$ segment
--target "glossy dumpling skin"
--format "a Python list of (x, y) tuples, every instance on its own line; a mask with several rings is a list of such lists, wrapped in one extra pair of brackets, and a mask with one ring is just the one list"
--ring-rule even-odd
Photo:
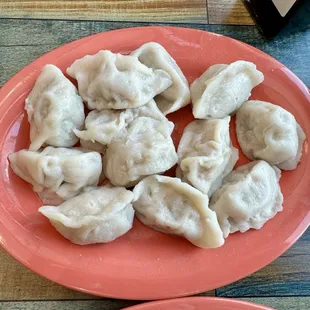
[(263, 82), (264, 77), (262, 73), (256, 69), (255, 64), (245, 61), (240, 60), (227, 65), (220, 64), (212, 66), (200, 77), (193, 82), (190, 87), (194, 117), (200, 119), (213, 119), (222, 118), (226, 116), (231, 115), (236, 112), (239, 108), (250, 96), (253, 88)]
[(201, 191), (201, 192), (210, 196), (221, 186), (223, 178), (232, 170), (238, 159), (238, 150), (231, 145), (229, 130), (230, 116), (223, 119), (205, 120), (196, 120), (192, 122), (185, 128), (181, 139), (178, 148), (179, 165), (176, 172), (177, 177), (180, 177), (183, 181), (188, 183)]
[(103, 167), (105, 175), (111, 182), (114, 186), (124, 186), (128, 187), (133, 186), (139, 182), (144, 177), (153, 174), (165, 172), (176, 164), (178, 159), (173, 142), (170, 136), (174, 127), (173, 123), (165, 121), (158, 121), (148, 117), (137, 117), (130, 125), (125, 134), (113, 140), (109, 145), (106, 151), (103, 161)]
[(168, 73), (172, 80), (172, 85), (166, 90), (158, 95), (155, 99), (157, 104), (160, 109), (165, 115), (173, 112), (185, 106), (190, 103), (190, 92), (188, 83), (186, 78), (181, 70), (175, 61), (163, 46), (155, 42), (148, 42), (136, 50), (131, 53), (131, 55), (137, 57), (141, 63), (151, 68), (156, 69), (161, 69)]
[(210, 208), (216, 212), (219, 222), (225, 238), (230, 234), (238, 231), (245, 232), (250, 229), (260, 229), (267, 221), (275, 216), (277, 212), (282, 211), (283, 196), (279, 184), (279, 180), (282, 172), (276, 167), (272, 167), (266, 161), (254, 161), (239, 167), (231, 172), (224, 180), (223, 186), (215, 192), (210, 201)]
[(82, 99), (78, 94), (75, 87), (63, 74), (60, 69), (53, 65), (45, 65), (32, 90), (26, 99), (25, 104), (25, 109), (28, 115), (28, 120), (30, 124), (30, 138), (31, 142), (29, 150), (37, 151), (41, 146), (46, 144), (59, 147), (70, 147), (77, 143), (78, 139), (73, 132), (74, 129), (82, 129), (85, 117)]
[(126, 233), (132, 228), (134, 213), (132, 206), (133, 193), (121, 187), (112, 187), (107, 185), (102, 187), (87, 188), (83, 193), (66, 201), (57, 207), (53, 206), (42, 206), (39, 210), (43, 215), (47, 217), (58, 232), (75, 244), (84, 245), (98, 243), (107, 243), (112, 241)]
[(185, 238), (195, 245), (202, 248), (216, 248), (224, 244), (223, 234), (219, 226), (215, 212), (211, 211), (208, 207), (208, 197), (186, 183), (182, 183), (180, 179), (157, 175), (153, 175), (142, 180), (134, 189), (134, 198), (133, 205), (137, 216), (141, 222), (150, 227), (165, 233), (173, 234), (181, 236)]
[(96, 152), (91, 152), (78, 148), (70, 148), (72, 149), (47, 147), (40, 151), (36, 151), (22, 150), (9, 155), (9, 159), (11, 167), (16, 174), (24, 180), (32, 185), (34, 190), (39, 196), (44, 203), (56, 205), (80, 193), (83, 188), (87, 186), (94, 186), (98, 184), (102, 169), (102, 162), (101, 155)]
[(101, 152), (104, 152), (108, 144), (110, 144), (113, 139), (124, 131), (135, 118), (143, 116), (152, 118), (156, 120), (164, 120), (168, 121), (158, 108), (154, 100), (152, 100), (145, 105), (137, 108), (122, 110), (110, 110), (106, 109), (99, 111), (94, 110), (89, 113), (85, 121), (85, 128), (83, 131), (75, 130), (75, 134), (81, 139), (81, 145), (85, 148)]
[(67, 69), (67, 73), (78, 81), (78, 86), (79, 92), (89, 109), (95, 109), (99, 110), (106, 109), (122, 109), (139, 107), (147, 103), (157, 95), (167, 89), (172, 83), (169, 74), (162, 70), (154, 70), (145, 66), (135, 57), (127, 55), (115, 54), (107, 50), (103, 50), (94, 55), (89, 55), (77, 60)]
[(303, 143), (306, 137), (303, 131), (295, 119), (293, 115), (281, 107), (267, 102), (255, 100), (251, 100), (246, 102), (237, 113), (236, 118), (236, 130), (238, 141), (244, 154), (250, 159), (262, 159), (273, 165), (275, 165), (284, 170), (292, 170), (296, 169), (302, 155), (302, 149)]

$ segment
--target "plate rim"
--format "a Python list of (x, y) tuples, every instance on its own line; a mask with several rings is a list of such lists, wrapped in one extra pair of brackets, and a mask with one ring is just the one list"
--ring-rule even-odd
[[(153, 307), (164, 305), (165, 306), (171, 306), (175, 305), (178, 306), (179, 302), (185, 301), (186, 302), (188, 301), (193, 303), (200, 302), (204, 303), (204, 306), (212, 306), (207, 303), (216, 303), (229, 304), (229, 306), (236, 306), (235, 310), (237, 310), (239, 306), (244, 306), (243, 310), (276, 310), (274, 308), (260, 304), (254, 303), (250, 301), (237, 299), (238, 298), (228, 298), (212, 296), (195, 296), (191, 297), (176, 298), (165, 300), (160, 300), (143, 303), (121, 309), (124, 310), (150, 310), (157, 309)], [(233, 310), (232, 308), (229, 309)]]
[[(172, 298), (189, 296), (198, 293), (224, 286), (244, 278), (250, 275), (268, 265), (290, 248), (302, 235), (310, 225), (310, 209), (290, 236), (290, 239), (286, 241), (276, 254), (270, 255), (268, 259), (256, 264), (256, 267), (234, 276), (234, 280), (225, 280), (219, 281), (212, 287), (205, 284), (205, 288), (200, 287), (193, 291), (169, 294), (157, 292), (148, 295), (139, 293), (133, 296), (129, 296), (128, 294), (123, 292), (105, 293), (105, 289), (98, 290), (80, 287), (76, 284), (68, 284), (64, 277), (60, 277), (56, 278), (46, 274), (43, 269), (36, 266), (23, 259), (20, 253), (9, 246), (8, 239), (15, 240), (14, 236), (7, 236), (5, 241), (0, 234), (0, 245), (8, 254), (33, 272), (53, 282), (68, 288), (97, 296), (101, 296), (111, 298), (118, 298), (132, 300), (132, 299), (141, 300), (152, 299), (161, 300), (167, 298)], [(254, 52), (258, 52), (281, 67), (285, 68), (291, 79), (294, 78), (300, 90), (303, 90), (310, 103), (310, 93), (307, 87), (292, 71), (272, 56), (248, 44), (233, 38), (221, 34), (193, 28), (169, 26), (139, 26), (137, 27), (123, 28), (101, 32), (65, 43), (43, 54), (28, 64), (11, 77), (0, 89), (0, 107), (1, 109), (2, 103), (11, 92), (10, 90), (14, 88), (14, 80), (20, 75), (27, 71), (28, 66), (40, 67), (45, 57), (52, 53), (58, 52), (65, 47), (72, 49), (76, 45), (78, 47), (84, 45), (88, 42), (93, 40), (108, 33), (142, 31), (146, 29), (179, 31), (196, 32), (213, 36), (220, 36), (231, 41)], [(0, 219), (1, 231), (5, 226)]]

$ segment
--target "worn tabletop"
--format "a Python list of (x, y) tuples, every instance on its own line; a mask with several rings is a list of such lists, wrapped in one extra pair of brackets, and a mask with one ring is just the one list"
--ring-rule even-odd
[[(4, 84), (14, 73), (42, 54), (70, 41), (107, 30), (147, 25), (175, 25), (211, 31), (230, 36), (250, 44), (270, 54), (291, 69), (310, 88), (310, 14), (309, 5), (305, 4), (303, 12), (298, 16), (272, 41), (266, 41), (258, 31), (241, 0), (120, 0), (69, 0), (57, 1), (43, 0), (39, 1), (25, 0), (0, 0), (0, 86)], [(200, 295), (242, 298), (280, 309), (300, 310), (310, 309), (310, 231), (308, 230), (288, 251), (269, 265), (252, 275), (232, 284)], [(4, 251), (0, 249), (0, 309), (75, 309), (117, 309), (139, 303), (135, 301), (114, 300), (96, 297), (73, 291), (53, 283), (35, 274), (17, 262)]]

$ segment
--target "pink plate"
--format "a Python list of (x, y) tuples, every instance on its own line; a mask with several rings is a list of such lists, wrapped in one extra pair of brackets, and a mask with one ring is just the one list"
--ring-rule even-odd
[[(0, 243), (13, 256), (23, 264), (35, 272), (53, 281), (71, 288), (97, 295), (127, 299), (161, 299), (189, 295), (213, 289), (235, 281), (250, 274), (268, 264), (290, 247), (301, 235), (309, 225), (310, 217), (310, 199), (309, 195), (310, 171), (308, 144), (310, 133), (310, 95), (308, 89), (291, 71), (271, 57), (256, 49), (245, 44), (223, 36), (196, 30), (165, 27), (146, 27), (120, 30), (102, 33), (73, 42), (44, 55), (23, 69), (4, 85), (0, 92), (0, 165), (2, 177), (0, 182)], [(282, 106), (293, 113), (307, 134), (302, 161), (296, 171), (283, 173), (281, 184), (285, 199), (283, 211), (270, 221), (259, 231), (250, 231), (244, 234), (237, 233), (230, 236), (223, 247), (217, 249), (205, 250), (195, 247), (185, 240), (157, 232), (146, 227), (136, 220), (133, 228), (129, 233), (109, 244), (94, 245), (82, 247), (72, 244), (56, 232), (47, 219), (37, 212), (40, 202), (27, 183), (18, 178), (9, 167), (7, 156), (12, 152), (28, 147), (29, 141), (29, 126), (23, 111), (24, 101), (31, 89), (41, 69), (45, 64), (52, 63), (64, 70), (76, 59), (88, 54), (93, 54), (102, 49), (109, 49), (115, 52), (127, 53), (148, 41), (156, 41), (165, 46), (180, 66), (190, 83), (212, 64), (219, 63), (229, 63), (239, 59), (253, 61), (265, 75), (265, 81), (253, 91), (252, 98), (269, 101)], [(193, 119), (190, 105), (168, 117), (176, 123), (173, 139), (177, 143), (185, 125)], [(236, 140), (234, 132), (231, 137), (236, 146)], [(246, 161), (243, 156), (238, 164)]]
[(190, 297), (186, 298), (183, 298), (151, 302), (129, 307), (122, 310), (209, 310), (269, 310), (273, 310), (273, 308), (248, 302), (235, 299), (222, 298), (212, 297)]

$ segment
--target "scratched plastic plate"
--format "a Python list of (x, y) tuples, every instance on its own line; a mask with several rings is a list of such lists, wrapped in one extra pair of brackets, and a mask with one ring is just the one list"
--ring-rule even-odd
[(273, 310), (275, 309), (269, 307), (240, 300), (228, 298), (206, 297), (189, 297), (187, 298), (182, 298), (151, 302), (145, 303), (127, 308), (122, 310), (209, 310)]
[[(23, 69), (4, 85), (0, 92), (0, 166), (1, 170), (0, 191), (0, 244), (15, 258), (35, 272), (51, 280), (68, 287), (93, 294), (117, 298), (138, 299), (161, 299), (188, 295), (213, 289), (235, 281), (250, 274), (268, 264), (280, 255), (296, 241), (308, 226), (310, 219), (310, 199), (309, 195), (310, 171), (308, 144), (310, 133), (310, 97), (308, 89), (291, 71), (271, 57), (254, 48), (229, 38), (206, 32), (180, 28), (158, 27), (148, 27), (119, 30), (103, 33), (70, 43), (46, 54)], [(29, 126), (23, 110), (24, 102), (44, 64), (52, 63), (64, 70), (76, 59), (88, 54), (93, 54), (102, 49), (109, 49), (115, 52), (127, 53), (149, 41), (156, 41), (162, 44), (177, 61), (190, 83), (211, 65), (218, 63), (229, 63), (239, 59), (253, 61), (265, 75), (265, 81), (253, 91), (252, 98), (269, 101), (282, 106), (293, 113), (307, 134), (307, 140), (304, 144), (302, 162), (295, 171), (282, 173), (281, 184), (285, 199), (283, 211), (270, 221), (259, 231), (250, 231), (244, 234), (238, 233), (229, 236), (224, 246), (218, 249), (206, 250), (195, 247), (185, 240), (157, 232), (146, 227), (136, 220), (133, 228), (129, 233), (109, 244), (94, 245), (82, 247), (72, 244), (57, 233), (47, 220), (37, 212), (40, 202), (27, 183), (18, 178), (9, 167), (7, 156), (12, 152), (25, 148), (29, 145)], [(185, 125), (193, 119), (190, 106), (168, 116), (176, 125), (173, 137), (176, 145)], [(237, 147), (233, 120), (232, 129), (232, 141)], [(238, 164), (247, 162), (242, 155)]]

